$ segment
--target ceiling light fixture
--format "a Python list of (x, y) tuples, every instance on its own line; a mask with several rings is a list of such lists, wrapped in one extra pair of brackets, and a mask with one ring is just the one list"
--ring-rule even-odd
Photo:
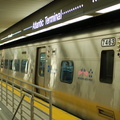
[(114, 11), (120, 9), (120, 3), (115, 5), (99, 10), (95, 12), (97, 13), (106, 13)]

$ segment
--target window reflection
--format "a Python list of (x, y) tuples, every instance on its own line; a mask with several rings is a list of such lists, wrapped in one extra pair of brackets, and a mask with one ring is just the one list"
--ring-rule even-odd
[(43, 77), (44, 77), (45, 73), (45, 64), (46, 54), (45, 53), (41, 53), (40, 55), (39, 68), (39, 75)]
[(61, 66), (61, 74), (60, 79), (62, 82), (71, 83), (72, 83), (73, 79), (74, 66), (72, 61), (62, 61)]

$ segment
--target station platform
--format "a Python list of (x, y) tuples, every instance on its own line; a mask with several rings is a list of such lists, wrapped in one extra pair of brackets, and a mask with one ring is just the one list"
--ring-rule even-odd
[[(12, 120), (13, 115), (5, 105), (1, 102), (0, 103), (0, 120)], [(15, 117), (14, 120), (17, 120)]]
[[(0, 120), (83, 120), (67, 112), (56, 107), (52, 105), (52, 91), (46, 89), (32, 84), (29, 84), (19, 80), (19, 85), (18, 83), (18, 79), (16, 83), (16, 79), (12, 78), (10, 78), (7, 76), (5, 80), (5, 74), (3, 80), (3, 74), (0, 80)], [(33, 91), (36, 88), (46, 92), (47, 96), (47, 97), (41, 94), (39, 94)], [(30, 89), (24, 88), (24, 87), (26, 83), (28, 87), (29, 86)], [(47, 100), (47, 102), (41, 99), (38, 99), (41, 97)], [(27, 90), (29, 92), (24, 92)], [(37, 97), (34, 96), (39, 96), (39, 98)], [(32, 92), (31, 90), (32, 88)]]
[[(81, 119), (76, 117), (58, 108), (54, 107), (53, 108), (53, 120), (83, 120)], [(1, 102), (0, 103), (0, 120), (12, 120), (13, 114), (14, 113), (10, 113), (12, 112)], [(16, 118), (14, 118), (14, 120), (19, 120)]]

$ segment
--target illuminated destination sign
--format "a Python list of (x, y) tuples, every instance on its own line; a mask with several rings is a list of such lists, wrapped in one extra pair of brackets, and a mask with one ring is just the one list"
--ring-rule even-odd
[(0, 34), (0, 43), (6, 43), (21, 39), (26, 37), (29, 36), (35, 35), (40, 33), (48, 31), (52, 29), (56, 29), (56, 28), (70, 24), (93, 17), (100, 14), (97, 13), (101, 12), (100, 10), (111, 6), (114, 5), (118, 4), (118, 5), (113, 7), (116, 8), (120, 8), (119, 6), (120, 6), (120, 0), (59, 0), (51, 2), (49, 5), (48, 5), (44, 7), (36, 12), (32, 14), (18, 23), (11, 27), (7, 30)]

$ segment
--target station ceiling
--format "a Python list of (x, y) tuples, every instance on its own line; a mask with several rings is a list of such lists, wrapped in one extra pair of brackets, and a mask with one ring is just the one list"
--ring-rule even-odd
[(0, 0), (0, 33), (4, 31), (8, 28), (10, 27), (24, 18), (28, 16), (32, 13), (36, 11), (46, 5), (53, 1), (54, 0)]

